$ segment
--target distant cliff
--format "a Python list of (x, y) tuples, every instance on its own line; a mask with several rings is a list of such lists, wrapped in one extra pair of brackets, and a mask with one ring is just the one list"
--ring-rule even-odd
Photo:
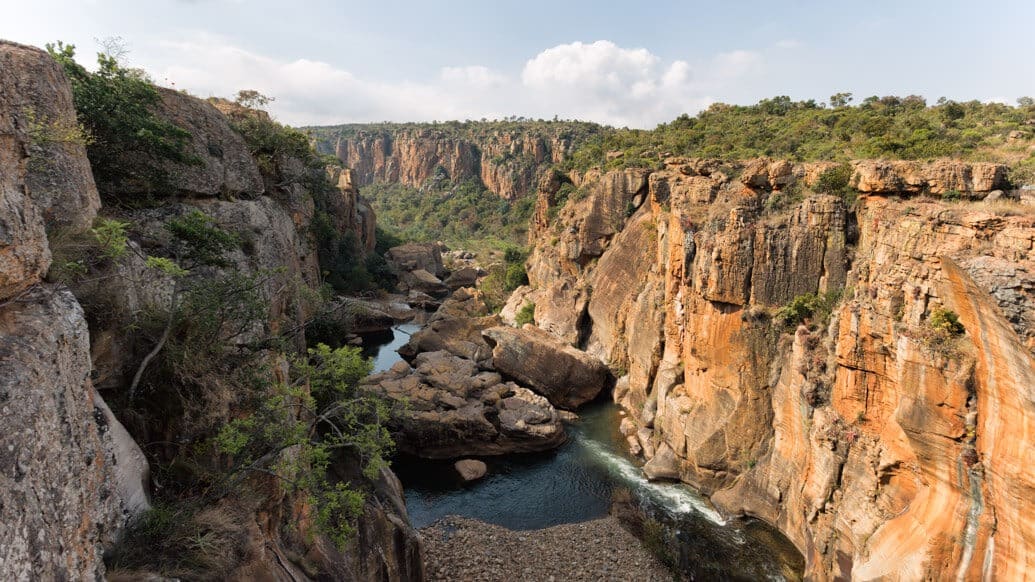
[(446, 180), (456, 183), (476, 178), (501, 198), (514, 200), (533, 193), (543, 174), (553, 165), (562, 162), (590, 136), (601, 131), (601, 127), (591, 123), (559, 121), (553, 122), (449, 122), (441, 124), (391, 124), (351, 125), (313, 129), (317, 151), (337, 156), (345, 166), (354, 169), (357, 186), (375, 183), (398, 183), (419, 188), (431, 180)]

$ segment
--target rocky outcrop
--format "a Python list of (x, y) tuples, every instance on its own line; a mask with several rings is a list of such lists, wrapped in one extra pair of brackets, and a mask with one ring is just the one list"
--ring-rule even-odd
[[(888, 199), (864, 195), (853, 209), (836, 196), (810, 194), (786, 207), (781, 196), (789, 176), (807, 180), (824, 170), (769, 161), (728, 166), (691, 160), (670, 160), (648, 177), (649, 198), (606, 239), (598, 259), (580, 262), (572, 251), (581, 227), (576, 207), (593, 208), (591, 200), (568, 201), (566, 208), (551, 209), (552, 193), (541, 192), (530, 240), (535, 246), (529, 266), (533, 286), (521, 298), (536, 303), (536, 321), (567, 341), (573, 337), (620, 375), (612, 396), (630, 413), (623, 431), (649, 461), (644, 470), (656, 478), (678, 478), (698, 487), (724, 510), (758, 516), (781, 529), (805, 555), (808, 575), (816, 579), (962, 579), (1023, 577), (1035, 544), (1023, 522), (1035, 482), (1027, 427), (1035, 413), (1030, 392), (1035, 361), (1032, 325), (1035, 216), (986, 206), (947, 205), (929, 198)], [(883, 192), (973, 193), (1002, 185), (999, 166), (942, 161), (923, 164), (855, 162), (858, 188)], [(785, 327), (777, 309), (808, 293), (825, 297), (829, 317), (820, 309), (800, 325)], [(957, 313), (966, 333), (954, 338), (935, 332), (930, 319), (942, 308)], [(581, 187), (589, 198), (608, 195), (609, 186), (593, 188), (591, 175)]]
[(39, 286), (0, 308), (0, 503), (0, 568), (10, 579), (93, 579), (103, 577), (102, 548), (114, 544), (127, 520), (149, 506), (143, 489), (147, 479), (147, 465), (138, 447), (111, 417), (90, 384), (89, 338), (83, 312), (69, 291), (47, 286)]
[(563, 161), (573, 150), (576, 140), (564, 134), (563, 128), (525, 131), (490, 130), (468, 132), (439, 130), (429, 126), (425, 128), (351, 131), (335, 138), (326, 137), (317, 142), (321, 151), (335, 154), (346, 166), (355, 169), (358, 187), (374, 183), (398, 183), (420, 188), (430, 181), (446, 180), (456, 183), (478, 178), (490, 191), (507, 200), (515, 200), (534, 192), (536, 184), (552, 165)]
[(448, 294), (450, 290), (441, 279), (446, 273), (442, 260), (442, 245), (438, 243), (410, 243), (391, 248), (386, 254), (385, 258), (398, 275), (399, 279), (397, 287), (404, 292), (417, 292), (440, 298)]
[(328, 203), (328, 213), (333, 221), (334, 228), (338, 233), (355, 232), (363, 252), (370, 253), (374, 251), (376, 243), (376, 216), (371, 204), (361, 197), (355, 182), (354, 173), (351, 169), (334, 166), (328, 166), (327, 171), (329, 182), (337, 188), (329, 198)]
[(388, 371), (368, 377), (361, 383), (361, 389), (382, 395), (404, 406), (403, 416), (394, 423), (393, 435), (400, 451), (427, 458), (448, 458), (472, 455), (494, 455), (552, 449), (564, 442), (565, 434), (557, 413), (544, 398), (511, 382), (504, 382), (499, 373), (479, 370), (475, 363), (444, 351), (420, 353), (415, 359), (412, 368), (405, 362), (398, 362)]
[[(36, 92), (23, 86), (34, 81), (22, 80), (22, 75), (41, 70), (49, 72), (53, 77), (56, 64), (43, 51), (0, 41), (0, 301), (9, 298), (41, 280), (50, 265), (51, 257), (45, 234), (42, 214), (30, 197), (26, 181), (31, 144), (28, 134), (28, 120), (24, 118), (25, 108), (31, 104)], [(72, 107), (66, 80), (61, 86), (68, 108)]]
[[(159, 117), (182, 128), (192, 135), (186, 151), (195, 161), (190, 164), (166, 162), (162, 168), (168, 173), (168, 181), (180, 194), (192, 197), (230, 197), (252, 198), (262, 194), (266, 191), (262, 176), (241, 135), (233, 130), (226, 116), (210, 103), (175, 90), (160, 88), (161, 103), (155, 110)], [(132, 183), (103, 184), (104, 191), (120, 194), (135, 194)], [(131, 159), (125, 163), (138, 163)]]
[[(75, 122), (69, 87), (57, 64), (43, 51), (0, 41), (0, 232), (0, 386), (0, 569), (10, 579), (93, 579), (103, 577), (102, 550), (116, 542), (128, 520), (147, 508), (147, 465), (141, 452), (95, 392), (91, 382), (90, 340), (82, 309), (68, 289), (39, 282), (51, 260), (43, 219), (45, 215), (52, 226), (78, 230), (90, 225), (99, 203), (82, 146), (63, 142), (32, 142), (50, 131)], [(33, 167), (32, 156), (50, 155), (48, 165)]]
[[(80, 231), (90, 227), (101, 203), (85, 153), (84, 136), (78, 125), (70, 87), (59, 64), (44, 51), (0, 40), (0, 111), (4, 112), (0, 120), (0, 149), (5, 152), (4, 156), (27, 157), (26, 185), (48, 228), (62, 228)], [(10, 170), (4, 167), (3, 176), (12, 175)], [(3, 159), (0, 163), (7, 164), (13, 160)]]
[(861, 192), (880, 194), (920, 193), (925, 192), (938, 195), (954, 192), (964, 195), (978, 196), (1006, 186), (1006, 165), (985, 162), (971, 163), (949, 160), (940, 160), (928, 163), (908, 161), (868, 161), (857, 161), (850, 183)]
[(482, 336), (482, 331), (500, 325), (500, 317), (489, 314), (480, 292), (474, 290), (460, 289), (444, 302), (429, 319), (425, 326), (413, 334), (408, 343), (399, 349), (400, 355), (411, 361), (418, 353), (444, 350), (454, 355), (477, 363), (483, 368), (491, 368), (492, 349)]
[(594, 399), (606, 385), (608, 378), (608, 370), (600, 361), (583, 352), (561, 342), (546, 332), (532, 326), (517, 329), (505, 326), (486, 329), (482, 334), (492, 347), (492, 362), (495, 369), (531, 387), (538, 393), (546, 397), (553, 405), (567, 409), (573, 409)]

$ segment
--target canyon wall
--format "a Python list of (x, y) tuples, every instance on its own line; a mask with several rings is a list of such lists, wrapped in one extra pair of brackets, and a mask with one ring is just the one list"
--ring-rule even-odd
[[(1014, 202), (951, 202), (939, 197), (980, 198), (1005, 187), (1003, 168), (994, 164), (854, 162), (849, 181), (859, 202), (816, 191), (833, 164), (793, 164), (765, 159), (738, 163), (670, 158), (659, 171), (632, 170), (571, 176), (577, 190), (560, 201), (558, 183), (540, 192), (530, 234), (529, 287), (514, 294), (510, 310), (533, 301), (537, 325), (607, 361), (618, 379), (612, 396), (629, 415), (622, 426), (632, 449), (645, 455), (648, 476), (680, 479), (701, 489), (723, 511), (760, 517), (783, 531), (806, 557), (807, 574), (815, 579), (1018, 579), (1035, 566), (1035, 539), (1027, 522), (1033, 514), (1035, 374), (1035, 208)], [(948, 312), (957, 314), (964, 333), (952, 336), (934, 324)], [(788, 310), (809, 293), (814, 309), (788, 321)]]
[(84, 313), (73, 295), (63, 286), (43, 282), (52, 260), (45, 225), (79, 230), (90, 224), (100, 204), (82, 145), (45, 142), (40, 139), (46, 132), (76, 125), (69, 85), (56, 61), (38, 49), (0, 41), (0, 435), (0, 570), (10, 579), (95, 579), (103, 574), (102, 548), (116, 542), (129, 519), (147, 509), (148, 468), (140, 450), (108, 409), (91, 384), (90, 342)]
[[(301, 160), (281, 155), (260, 166), (224, 114), (211, 104), (176, 91), (161, 90), (156, 114), (190, 131), (194, 164), (167, 167), (177, 191), (173, 198), (114, 209), (103, 209), (83, 145), (73, 138), (76, 121), (69, 84), (59, 64), (43, 50), (0, 41), (0, 435), (0, 570), (11, 579), (152, 579), (160, 572), (115, 570), (107, 573), (103, 556), (119, 549), (126, 528), (149, 509), (150, 477), (146, 458), (133, 438), (150, 444), (146, 451), (166, 469), (183, 461), (169, 451), (202, 450), (210, 436), (191, 432), (206, 422), (218, 428), (242, 414), (249, 403), (243, 395), (206, 393), (205, 418), (187, 418), (173, 405), (149, 419), (146, 406), (159, 397), (147, 392), (132, 407), (131, 377), (155, 342), (138, 332), (148, 313), (166, 313), (177, 285), (168, 272), (153, 267), (144, 256), (171, 256), (169, 220), (200, 211), (211, 224), (236, 235), (241, 244), (227, 253), (224, 262), (197, 275), (194, 284), (217, 281), (222, 274), (255, 275), (262, 304), (269, 306), (256, 327), (241, 330), (231, 347), (252, 350), (249, 342), (301, 327), (310, 314), (305, 300), (320, 286), (320, 267), (313, 235), (314, 195), (307, 187), (314, 175), (332, 179), (328, 213), (337, 231), (352, 231), (367, 251), (374, 246), (374, 217), (343, 171), (306, 167)], [(370, 481), (348, 462), (334, 466), (342, 480), (364, 484), (367, 493), (354, 534), (342, 549), (314, 527), (314, 510), (307, 495), (269, 474), (258, 473), (240, 481), (238, 490), (205, 508), (210, 537), (218, 545), (229, 530), (233, 546), (222, 556), (232, 568), (218, 575), (229, 580), (307, 580), (325, 577), (354, 580), (422, 580), (421, 543), (408, 523), (399, 482), (388, 469)], [(76, 249), (90, 248), (94, 237), (88, 231), (99, 211), (128, 225), (126, 253), (89, 262), (73, 260)], [(287, 347), (262, 347), (256, 375), (269, 374), (271, 382), (288, 383)], [(101, 196), (147, 198), (133, 183), (102, 185)], [(100, 395), (129, 409), (125, 428), (102, 399)], [(168, 492), (176, 476), (163, 472), (163, 485)], [(73, 275), (88, 268), (88, 277)]]
[(430, 180), (446, 180), (455, 183), (477, 178), (491, 191), (504, 199), (513, 200), (535, 193), (535, 188), (542, 176), (551, 166), (564, 160), (577, 144), (578, 138), (568, 134), (562, 128), (537, 130), (488, 130), (476, 132), (450, 131), (429, 127), (386, 130), (363, 130), (317, 139), (317, 147), (321, 152), (333, 154), (355, 172), (355, 184), (360, 187), (374, 183), (398, 183), (417, 188), (423, 187)]

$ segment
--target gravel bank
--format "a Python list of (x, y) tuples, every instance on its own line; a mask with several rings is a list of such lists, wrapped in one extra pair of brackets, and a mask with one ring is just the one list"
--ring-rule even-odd
[(425, 542), (426, 571), (430, 581), (476, 581), (480, 582), (549, 581), (557, 582), (578, 581), (672, 581), (674, 576), (612, 517), (587, 522), (557, 526), (539, 530), (515, 531), (468, 518), (448, 517), (420, 530)]

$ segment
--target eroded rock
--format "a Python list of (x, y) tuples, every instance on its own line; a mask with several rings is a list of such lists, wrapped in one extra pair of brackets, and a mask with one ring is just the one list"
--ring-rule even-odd
[(520, 329), (503, 326), (487, 329), (481, 333), (492, 346), (493, 365), (495, 369), (531, 387), (544, 396), (554, 405), (562, 408), (573, 409), (595, 398), (605, 386), (608, 376), (607, 368), (598, 360), (585, 353), (559, 341), (548, 333), (530, 325)]

